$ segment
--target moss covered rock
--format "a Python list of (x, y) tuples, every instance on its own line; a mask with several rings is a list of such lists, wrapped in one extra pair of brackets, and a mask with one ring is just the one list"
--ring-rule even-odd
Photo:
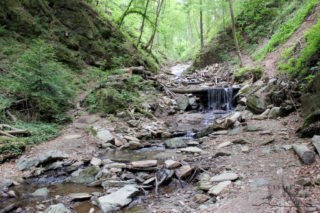
[(301, 98), (301, 110), (302, 108), (301, 115), (304, 117), (308, 116), (309, 114), (314, 112), (316, 110), (320, 109), (320, 75), (317, 75), (307, 86)]
[(311, 138), (315, 135), (320, 135), (320, 110), (317, 110), (305, 118), (304, 122), (302, 126), (297, 132), (299, 137), (304, 138)]

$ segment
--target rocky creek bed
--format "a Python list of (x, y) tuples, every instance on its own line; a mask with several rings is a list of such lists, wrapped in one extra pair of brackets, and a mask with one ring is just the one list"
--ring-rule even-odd
[[(294, 108), (300, 106), (282, 92), (289, 85), (280, 79), (268, 79), (268, 82), (258, 81), (251, 85), (243, 86), (238, 93), (228, 96), (231, 87), (222, 82), (218, 82), (219, 92), (207, 93), (207, 102), (193, 94), (177, 95), (166, 90), (158, 97), (157, 108), (151, 103), (143, 103), (144, 110), (151, 112), (158, 118), (148, 116), (144, 113), (136, 113), (130, 118), (124, 116), (125, 112), (116, 112), (113, 121), (94, 115), (88, 115), (84, 108), (79, 108), (71, 113), (82, 112), (64, 131), (62, 136), (29, 150), (17, 161), (0, 165), (1, 176), (0, 187), (0, 212), (80, 212), (195, 212), (236, 212), (266, 212), (293, 211), (297, 204), (292, 202), (291, 197), (283, 195), (283, 180), (289, 183), (290, 189), (305, 210), (313, 212), (319, 211), (319, 186), (320, 178), (319, 157), (315, 152), (320, 141), (318, 136), (311, 139), (299, 139), (296, 132), (304, 122)], [(212, 81), (212, 75), (202, 74), (186, 77), (179, 72), (179, 76), (172, 80), (165, 80), (168, 89), (178, 83), (184, 92), (188, 81), (188, 88), (208, 88), (206, 81)], [(297, 155), (295, 144), (306, 148), (309, 157), (306, 162), (302, 153)], [(239, 102), (237, 106), (232, 107), (231, 101)], [(222, 98), (216, 98), (214, 94), (220, 94)], [(210, 109), (210, 102), (215, 102), (214, 106)], [(201, 84), (194, 84), (194, 78)]]

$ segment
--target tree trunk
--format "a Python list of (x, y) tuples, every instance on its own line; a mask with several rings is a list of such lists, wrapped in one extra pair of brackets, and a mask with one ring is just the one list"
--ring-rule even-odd
[[(201, 9), (202, 5), (202, 0), (200, 0), (200, 35), (201, 39), (200, 37), (201, 41), (201, 49), (202, 49), (204, 45), (203, 44), (203, 19), (202, 15), (203, 17), (202, 11), (202, 7)], [(228, 0), (230, 1), (232, 0)]]
[(126, 10), (121, 19), (121, 21), (119, 25), (119, 29), (120, 28), (127, 13), (131, 5), (134, 0), (131, 0)]
[[(164, 1), (165, 0), (158, 0), (158, 4), (156, 16), (155, 27), (153, 32), (148, 42), (145, 47), (146, 50), (149, 46), (150, 46), (154, 39), (158, 24), (158, 20), (161, 10), (162, 5)], [(150, 50), (151, 52), (151, 47)]]
[(141, 31), (140, 35), (138, 39), (137, 45), (139, 45), (139, 43), (140, 43), (143, 32), (144, 24), (147, 11), (149, 2), (149, 0), (147, 0), (147, 2), (143, 17), (143, 19), (141, 27)]
[(304, 163), (309, 165), (310, 164), (314, 163), (315, 161), (315, 152), (311, 151), (306, 147), (308, 146), (303, 145), (299, 145), (293, 144), (292, 146), (294, 150), (296, 153)]
[(236, 34), (236, 30), (235, 23), (234, 15), (233, 11), (232, 4), (231, 0), (229, 0), (230, 11), (231, 13), (232, 27), (233, 37), (234, 37), (236, 49), (238, 58), (239, 58), (240, 68), (242, 68), (242, 60), (240, 51), (238, 42)]
[(188, 11), (188, 18), (189, 26), (189, 30), (191, 37), (192, 46), (194, 46), (193, 32), (191, 24), (190, 15), (190, 11)]

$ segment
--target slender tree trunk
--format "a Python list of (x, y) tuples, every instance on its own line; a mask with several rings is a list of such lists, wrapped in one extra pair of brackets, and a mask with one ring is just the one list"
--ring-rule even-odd
[(188, 11), (188, 18), (189, 26), (189, 30), (191, 37), (192, 46), (194, 46), (193, 32), (191, 24), (190, 15), (190, 11)]
[(138, 39), (137, 45), (139, 45), (139, 43), (140, 43), (143, 32), (144, 24), (147, 11), (149, 2), (149, 0), (147, 0), (147, 2), (143, 17), (143, 19), (141, 27), (141, 31), (140, 35)]
[(203, 17), (202, 11), (202, 7), (201, 9), (202, 5), (202, 0), (200, 0), (200, 33), (201, 39), (200, 37), (201, 41), (201, 49), (202, 49), (204, 45), (203, 44), (203, 19), (202, 15)]
[[(158, 20), (161, 10), (162, 5), (164, 1), (165, 0), (159, 0), (158, 3), (157, 11), (156, 16), (155, 27), (153, 32), (147, 44), (146, 45), (145, 49), (147, 49), (153, 41), (154, 39), (158, 24)], [(151, 47), (150, 50), (151, 52)]]
[(194, 19), (193, 19), (195, 26), (196, 32), (199, 39), (200, 37), (199, 30), (198, 29), (198, 25), (196, 20), (195, 13), (194, 14)]
[(231, 12), (232, 26), (233, 35), (235, 42), (236, 49), (238, 58), (239, 58), (240, 68), (242, 68), (242, 60), (239, 46), (237, 38), (236, 33), (235, 21), (233, 11), (232, 4), (231, 0), (229, 0), (230, 12)]
[(121, 19), (121, 21), (119, 25), (119, 29), (120, 28), (128, 11), (131, 6), (131, 5), (134, 0), (131, 0), (126, 10)]

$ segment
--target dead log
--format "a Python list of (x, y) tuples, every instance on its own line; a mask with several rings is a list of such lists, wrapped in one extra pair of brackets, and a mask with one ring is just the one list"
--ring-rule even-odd
[(9, 117), (11, 121), (15, 122), (18, 120), (15, 118), (16, 117), (12, 115), (9, 110), (6, 110), (6, 113), (8, 117)]
[(12, 138), (16, 138), (16, 137), (10, 134), (3, 131), (0, 131), (0, 135), (2, 135)]
[(31, 131), (27, 130), (13, 130), (11, 131), (6, 131), (6, 133), (11, 134), (31, 134)]
[(233, 124), (238, 120), (240, 120), (242, 116), (241, 112), (237, 112), (235, 113), (230, 117), (226, 119), (226, 122), (227, 126), (231, 126)]
[(292, 144), (293, 148), (296, 153), (304, 163), (309, 165), (310, 164), (314, 163), (315, 161), (315, 152), (312, 151), (308, 149), (308, 147), (304, 145), (302, 145)]

